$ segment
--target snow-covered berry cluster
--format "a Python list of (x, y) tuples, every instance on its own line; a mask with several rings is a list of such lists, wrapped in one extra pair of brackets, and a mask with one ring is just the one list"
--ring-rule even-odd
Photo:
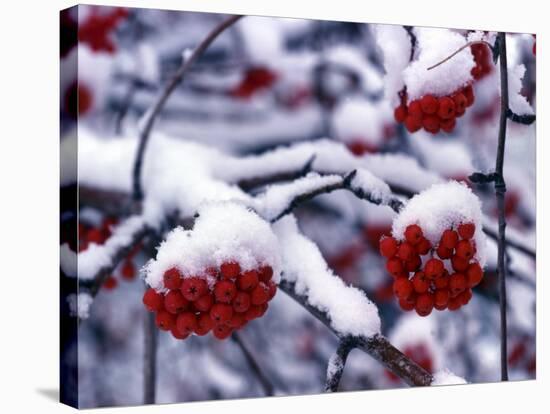
[(476, 81), (481, 79), (485, 77), (492, 72), (493, 67), (492, 60), (492, 56), (491, 51), (487, 45), (483, 43), (474, 43), (470, 48), (475, 62), (475, 66), (471, 70), (471, 75)]
[(224, 262), (219, 268), (206, 268), (203, 276), (184, 275), (176, 267), (168, 269), (164, 274), (163, 282), (166, 293), (161, 293), (152, 288), (147, 289), (143, 297), (143, 303), (148, 310), (156, 313), (155, 321), (159, 329), (170, 331), (176, 339), (185, 339), (192, 334), (202, 336), (212, 332), (213, 336), (220, 340), (225, 339), (234, 331), (244, 327), (248, 322), (264, 315), (268, 308), (268, 303), (276, 294), (277, 286), (272, 279), (273, 269), (268, 265), (242, 272), (238, 261)]
[(483, 271), (480, 265), (474, 258), (476, 251), (476, 245), (473, 239), (476, 229), (474, 223), (461, 223), (455, 229), (451, 228), (444, 230), (438, 244), (434, 246), (425, 238), (421, 227), (415, 224), (407, 226), (404, 235), (404, 240), (400, 242), (393, 237), (385, 237), (380, 240), (380, 253), (387, 259), (386, 269), (394, 279), (393, 290), (399, 301), (399, 305), (403, 310), (410, 311), (414, 309), (420, 316), (428, 316), (434, 308), (441, 311), (447, 309), (453, 311), (468, 303), (472, 296), (472, 288), (479, 284), (483, 277)]
[(453, 131), (456, 125), (456, 118), (461, 117), (474, 102), (475, 98), (473, 89), (471, 85), (467, 85), (449, 95), (441, 96), (437, 97), (431, 94), (428, 94), (419, 99), (413, 100), (407, 104), (406, 99), (406, 94), (403, 94), (400, 105), (394, 110), (394, 117), (397, 122), (404, 124), (407, 129), (410, 133), (416, 132), (422, 128), (428, 132), (436, 134), (442, 130), (449, 133)]

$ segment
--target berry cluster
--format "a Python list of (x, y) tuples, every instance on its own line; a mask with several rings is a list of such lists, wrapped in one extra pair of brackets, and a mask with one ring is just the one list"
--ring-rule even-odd
[(277, 79), (277, 74), (265, 67), (252, 67), (246, 71), (242, 80), (235, 88), (230, 91), (230, 95), (236, 98), (243, 99), (248, 99), (257, 92), (261, 90), (270, 88), (274, 84)]
[[(118, 222), (117, 218), (108, 217), (104, 219), (99, 227), (90, 226), (83, 223), (79, 223), (78, 238), (79, 236), (79, 252), (85, 251), (91, 243), (102, 245), (112, 234), (112, 229)], [(124, 259), (120, 268), (120, 274), (121, 278), (127, 281), (134, 280), (137, 274), (136, 267), (133, 260), (140, 250), (142, 246), (139, 244), (132, 249)], [(108, 290), (112, 290), (118, 286), (118, 281), (114, 275), (108, 275), (104, 281), (102, 287)]]
[(483, 43), (474, 43), (470, 48), (474, 58), (475, 66), (471, 70), (471, 75), (476, 81), (481, 79), (490, 74), (493, 68), (493, 65), (491, 61), (492, 57), (491, 51), (487, 45)]
[[(143, 303), (148, 310), (156, 313), (156, 324), (160, 330), (170, 331), (176, 339), (185, 339), (192, 334), (202, 336), (211, 331), (215, 338), (222, 340), (230, 336), (233, 331), (242, 328), (250, 321), (264, 315), (268, 308), (268, 302), (276, 295), (277, 287), (272, 279), (273, 269), (268, 264), (256, 269), (242, 271), (238, 262), (224, 262), (219, 269), (207, 268), (204, 277), (183, 275), (177, 268), (170, 268), (164, 273), (163, 280), (164, 287), (169, 291), (161, 293), (152, 288), (147, 289), (143, 297)], [(207, 277), (214, 281), (214, 283), (208, 283)]]
[(406, 94), (402, 94), (401, 104), (394, 110), (394, 118), (399, 123), (403, 123), (410, 133), (416, 132), (422, 128), (433, 134), (437, 134), (442, 130), (449, 133), (454, 130), (456, 123), (456, 118), (461, 117), (465, 112), (467, 107), (469, 107), (473, 104), (475, 99), (472, 85), (468, 85), (450, 95), (438, 97), (430, 94), (424, 95), (422, 98), (411, 101), (407, 106), (406, 99)]
[(128, 11), (124, 8), (116, 8), (109, 13), (99, 13), (93, 10), (79, 28), (78, 35), (79, 42), (87, 43), (94, 52), (103, 51), (109, 53), (113, 53), (116, 51), (116, 47), (109, 34), (115, 29), (118, 24), (128, 16)]
[(476, 229), (474, 223), (462, 223), (455, 229), (450, 228), (443, 231), (437, 246), (432, 246), (431, 242), (424, 237), (421, 227), (415, 224), (407, 226), (404, 236), (404, 240), (400, 242), (393, 237), (385, 237), (380, 240), (379, 248), (383, 257), (387, 258), (386, 269), (394, 277), (393, 288), (394, 295), (398, 298), (400, 307), (406, 311), (414, 310), (421, 316), (428, 316), (434, 308), (441, 311), (447, 309), (454, 311), (467, 304), (472, 296), (472, 288), (479, 284), (483, 277), (483, 270), (475, 259), (476, 247), (473, 239)]

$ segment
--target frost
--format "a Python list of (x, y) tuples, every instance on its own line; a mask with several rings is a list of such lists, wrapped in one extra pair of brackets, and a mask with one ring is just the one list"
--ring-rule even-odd
[(279, 252), (277, 239), (268, 223), (245, 206), (234, 202), (207, 203), (199, 209), (193, 230), (185, 230), (179, 227), (170, 232), (159, 248), (155, 259), (148, 262), (144, 268), (145, 280), (148, 285), (158, 290), (163, 290), (163, 276), (165, 271), (172, 267), (178, 268), (184, 277), (197, 276), (203, 276), (210, 282), (214, 281), (204, 273), (208, 267), (218, 267), (226, 261), (237, 261), (240, 265), (242, 270), (248, 270), (265, 265), (270, 265), (274, 272), (273, 281), (278, 282), (281, 269), (281, 260)]
[(465, 379), (454, 374), (450, 371), (446, 369), (434, 373), (433, 378), (431, 385), (435, 386), (440, 385), (450, 385), (467, 384), (467, 381)]
[(426, 69), (443, 60), (466, 44), (466, 39), (460, 34), (451, 30), (428, 28), (416, 28), (417, 46), (419, 50), (417, 59), (403, 72), (403, 76), (407, 91), (409, 101), (420, 98), (428, 93), (437, 96), (449, 95), (472, 81), (471, 70), (475, 64), (472, 54), (468, 48), (463, 50), (446, 62), (430, 70)]
[(296, 293), (307, 296), (308, 303), (326, 313), (333, 328), (342, 335), (361, 335), (369, 337), (380, 332), (380, 320), (377, 307), (367, 298), (363, 292), (346, 284), (328, 268), (317, 246), (300, 233), (294, 217), (286, 217), (274, 225), (274, 229), (279, 239), (282, 254), (284, 279), (295, 283)]
[(437, 244), (444, 230), (462, 223), (474, 223), (476, 227), (475, 239), (477, 251), (474, 256), (483, 267), (486, 262), (486, 239), (482, 229), (482, 223), (481, 202), (473, 192), (466, 186), (455, 181), (451, 181), (447, 183), (434, 185), (411, 199), (393, 222), (392, 235), (402, 241), (406, 227), (411, 224), (418, 224), (422, 229), (425, 237), (429, 239), (433, 245)]
[(82, 319), (87, 319), (89, 316), (90, 307), (93, 301), (92, 296), (88, 293), (79, 293), (78, 295), (74, 294), (67, 295), (67, 303), (68, 301), (70, 315)]

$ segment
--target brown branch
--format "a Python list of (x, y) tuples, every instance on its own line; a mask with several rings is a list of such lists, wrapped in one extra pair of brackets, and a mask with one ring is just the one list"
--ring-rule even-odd
[(327, 375), (325, 387), (325, 392), (337, 392), (339, 388), (340, 383), (344, 370), (348, 355), (353, 349), (357, 347), (357, 343), (353, 337), (346, 337), (340, 340), (337, 350), (329, 360), (329, 365), (327, 368)]
[(493, 46), (488, 42), (480, 40), (478, 41), (472, 41), (467, 43), (441, 61), (427, 68), (428, 71), (433, 69), (441, 65), (449, 60), (468, 47), (478, 44), (483, 44), (487, 45), (492, 51)]
[[(432, 375), (402, 353), (396, 348), (382, 335), (377, 334), (371, 337), (355, 336), (351, 337), (356, 344), (357, 348), (368, 354), (408, 384), (416, 386), (427, 386), (431, 384), (433, 380)], [(309, 304), (306, 296), (296, 293), (294, 283), (282, 280), (278, 287), (295, 300), (332, 331), (339, 339), (349, 338), (349, 336), (343, 335), (334, 329), (331, 324), (328, 315), (324, 312)]]
[(171, 94), (179, 84), (183, 81), (184, 77), (194, 62), (200, 58), (214, 40), (225, 30), (231, 26), (243, 16), (231, 16), (215, 27), (193, 51), (189, 58), (185, 59), (170, 81), (162, 92), (158, 99), (150, 110), (145, 116), (145, 124), (141, 130), (139, 138), (139, 145), (137, 151), (133, 169), (133, 181), (132, 200), (136, 203), (142, 202), (143, 196), (143, 191), (141, 183), (141, 173), (145, 150), (155, 121)]
[(233, 341), (237, 344), (243, 353), (244, 356), (253, 373), (256, 377), (260, 383), (267, 397), (268, 396), (274, 396), (274, 387), (267, 377), (258, 363), (256, 358), (243, 339), (237, 332), (233, 332), (231, 337)]

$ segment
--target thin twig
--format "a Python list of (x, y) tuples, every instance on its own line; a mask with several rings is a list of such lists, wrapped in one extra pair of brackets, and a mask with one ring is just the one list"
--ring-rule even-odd
[(193, 51), (189, 58), (184, 60), (182, 64), (176, 72), (146, 116), (144, 125), (141, 129), (139, 140), (139, 144), (133, 168), (133, 185), (132, 200), (135, 202), (141, 202), (143, 198), (143, 191), (141, 181), (141, 174), (144, 155), (151, 131), (155, 121), (165, 104), (171, 94), (179, 84), (183, 81), (184, 77), (194, 62), (200, 58), (214, 40), (225, 30), (239, 20), (242, 16), (231, 16), (215, 27)]
[(237, 332), (233, 332), (231, 337), (233, 341), (237, 344), (243, 353), (244, 356), (252, 371), (260, 383), (267, 397), (268, 396), (274, 396), (274, 387), (267, 377), (258, 363), (256, 358), (243, 339)]
[[(407, 384), (417, 386), (427, 386), (431, 384), (433, 380), (432, 375), (394, 347), (384, 336), (378, 334), (371, 337), (353, 336), (357, 348), (368, 354), (400, 378)], [(296, 293), (294, 283), (283, 280), (279, 283), (279, 288), (295, 300), (320, 321), (336, 335), (341, 339), (349, 337), (341, 334), (332, 327), (329, 316), (324, 312), (309, 304), (306, 296)]]
[(325, 392), (337, 392), (339, 388), (340, 383), (344, 370), (348, 355), (357, 345), (357, 343), (353, 337), (347, 337), (340, 340), (337, 350), (330, 359), (327, 369), (327, 376), (325, 386)]
[(144, 311), (144, 344), (143, 367), (143, 404), (155, 404), (156, 384), (156, 375), (157, 377), (156, 366), (157, 345), (158, 337), (158, 329), (155, 323), (155, 317), (154, 313)]
[(506, 227), (505, 208), (505, 199), (506, 187), (503, 172), (505, 150), (507, 119), (507, 112), (509, 107), (508, 88), (507, 58), (506, 45), (506, 36), (504, 32), (498, 32), (499, 43), (500, 73), (501, 101), (498, 142), (495, 171), (497, 175), (494, 183), (498, 214), (498, 247), (497, 264), (499, 283), (501, 346), (501, 377), (502, 381), (508, 381), (507, 352), (507, 323), (506, 304), (507, 300), (506, 295), (506, 271), (505, 256), (506, 240), (505, 231)]
[(506, 112), (506, 114), (507, 118), (514, 122), (519, 123), (525, 125), (530, 125), (536, 121), (536, 115), (529, 114), (525, 114), (521, 115), (514, 113), (509, 107)]
[(428, 71), (433, 69), (441, 65), (449, 60), (468, 47), (478, 44), (483, 44), (487, 45), (492, 51), (492, 45), (488, 42), (480, 40), (476, 41), (472, 41), (467, 43), (441, 61), (427, 68)]

